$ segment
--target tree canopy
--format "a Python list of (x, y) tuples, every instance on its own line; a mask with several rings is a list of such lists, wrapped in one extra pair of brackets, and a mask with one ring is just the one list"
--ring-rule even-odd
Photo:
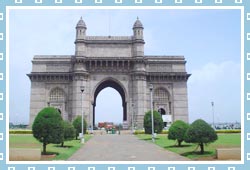
[(43, 153), (46, 154), (46, 145), (50, 143), (54, 143), (58, 144), (62, 142), (63, 140), (63, 123), (62, 118), (59, 112), (56, 108), (51, 107), (47, 107), (43, 109), (37, 114), (37, 115), (33, 123), (32, 128), (33, 136), (39, 141), (43, 143)]
[(189, 125), (185, 122), (181, 120), (178, 120), (174, 122), (170, 127), (168, 133), (168, 139), (175, 140), (179, 141), (178, 142), (178, 146), (181, 146), (181, 144), (184, 140), (185, 134), (187, 130), (189, 127)]
[(74, 139), (76, 131), (72, 124), (71, 123), (67, 121), (63, 121), (63, 132), (64, 136), (63, 137), (64, 139), (62, 143), (61, 144), (62, 148), (64, 145), (64, 141), (66, 141)]
[[(160, 113), (156, 111), (153, 111), (154, 128), (154, 133), (161, 133), (163, 128), (163, 121)], [(145, 133), (148, 134), (152, 134), (152, 126), (151, 111), (150, 111), (146, 112), (146, 113), (144, 117), (144, 125)]]
[[(73, 125), (76, 130), (75, 132), (77, 132), (75, 134), (76, 140), (77, 138), (82, 131), (82, 116), (78, 116), (74, 119), (73, 124)], [(86, 120), (84, 118), (84, 134), (86, 134), (87, 124)]]
[(214, 129), (207, 123), (203, 120), (201, 119), (197, 119), (199, 120), (194, 121), (190, 126), (185, 135), (185, 142), (190, 143), (197, 143), (200, 147), (200, 153), (203, 154), (204, 152), (204, 144), (212, 143), (218, 139), (217, 135)]

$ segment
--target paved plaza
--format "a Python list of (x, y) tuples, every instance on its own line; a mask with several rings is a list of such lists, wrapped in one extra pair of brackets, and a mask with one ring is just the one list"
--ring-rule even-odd
[(135, 135), (126, 134), (118, 135), (106, 134), (104, 135), (95, 135), (80, 148), (73, 156), (68, 159), (70, 161), (189, 161), (189, 159), (181, 156), (177, 154), (166, 150), (156, 145), (146, 141), (138, 139)]

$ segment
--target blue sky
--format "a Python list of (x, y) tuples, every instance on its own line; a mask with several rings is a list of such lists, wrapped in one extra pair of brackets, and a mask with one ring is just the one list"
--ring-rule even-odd
[[(187, 61), (186, 67), (188, 73), (192, 74), (188, 81), (189, 117), (189, 121), (192, 122), (196, 119), (201, 118), (211, 123), (212, 119), (212, 114), (211, 101), (215, 102), (215, 122), (239, 122), (241, 118), (240, 113), (240, 65), (241, 61), (240, 54), (241, 43), (240, 30), (240, 10), (181, 10), (126, 10), (122, 9), (118, 10), (79, 10), (34, 10), (10, 10), (10, 76), (10, 122), (19, 123), (29, 123), (30, 82), (26, 74), (31, 72), (31, 61), (34, 55), (74, 55), (75, 26), (81, 16), (82, 16), (87, 26), (87, 35), (101, 35), (105, 36), (112, 35), (132, 35), (132, 27), (138, 15), (144, 26), (145, 51), (145, 55), (184, 55)], [(100, 92), (97, 99), (96, 114), (97, 121), (108, 121), (121, 122), (122, 118), (121, 98), (117, 92), (111, 88), (107, 88)]]

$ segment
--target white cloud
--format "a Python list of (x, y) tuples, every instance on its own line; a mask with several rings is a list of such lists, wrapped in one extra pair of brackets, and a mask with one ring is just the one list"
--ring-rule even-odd
[(192, 75), (189, 80), (190, 86), (192, 83), (199, 82), (208, 81), (212, 82), (213, 81), (217, 81), (218, 79), (222, 79), (231, 76), (235, 76), (240, 73), (240, 64), (232, 61), (226, 61), (218, 64), (210, 62), (201, 68), (197, 69), (191, 71)]
[(226, 61), (218, 64), (214, 63), (209, 63), (198, 69), (191, 71), (192, 76), (190, 78), (188, 82), (189, 94), (189, 105), (190, 119), (191, 123), (194, 119), (202, 118), (209, 122), (212, 122), (212, 113), (211, 102), (213, 101), (215, 104), (215, 122), (232, 121), (240, 121), (240, 74), (240, 63), (235, 62), (231, 61)]

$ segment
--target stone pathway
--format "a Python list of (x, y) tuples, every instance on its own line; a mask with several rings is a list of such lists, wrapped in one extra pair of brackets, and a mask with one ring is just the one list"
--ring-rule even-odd
[(107, 134), (103, 135), (95, 135), (88, 141), (73, 155), (67, 160), (72, 161), (189, 161), (190, 159), (181, 156), (175, 153), (166, 150), (156, 145), (146, 141), (138, 139), (136, 136), (127, 134), (121, 135), (116, 135)]

